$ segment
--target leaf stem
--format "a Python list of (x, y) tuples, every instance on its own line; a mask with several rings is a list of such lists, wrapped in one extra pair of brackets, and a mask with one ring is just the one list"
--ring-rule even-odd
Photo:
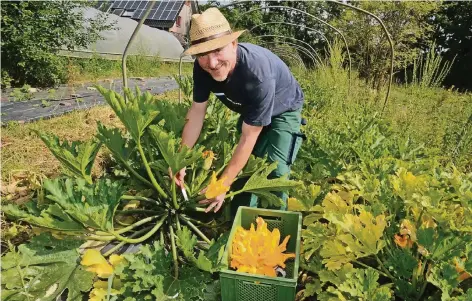
[(153, 187), (153, 184), (146, 179), (142, 176), (128, 164), (125, 160), (121, 159), (120, 159), (123, 164), (128, 171), (132, 173), (136, 178), (144, 183), (148, 186)]
[[(106, 257), (110, 255), (119, 249), (124, 245), (127, 243), (123, 241), (122, 241), (102, 255), (105, 257)], [(136, 236), (146, 232), (147, 231), (149, 231), (152, 227), (153, 226), (148, 226), (150, 227), (147, 227), (138, 231), (137, 231), (131, 235), (130, 234), (130, 238), (132, 238), (136, 237)]]
[(180, 222), (178, 217), (176, 215), (176, 222), (177, 230), (181, 231), (181, 227)]
[(144, 241), (150, 237), (159, 230), (159, 229), (163, 224), (168, 215), (166, 213), (156, 224), (148, 233), (138, 238), (131, 238), (125, 237), (120, 235), (115, 232), (111, 233), (118, 239), (125, 242), (130, 243), (140, 243)]
[(155, 214), (163, 213), (164, 212), (154, 210), (138, 209), (135, 209), (131, 210), (117, 210), (116, 213), (119, 214), (123, 215), (132, 214), (146, 213)]
[(184, 209), (188, 211), (201, 212), (205, 212), (205, 208), (199, 207), (187, 207)]
[[(154, 220), (158, 218), (159, 216), (160, 215), (156, 215), (154, 216), (148, 217), (141, 220), (127, 227), (119, 229), (119, 230), (113, 232), (117, 234), (122, 234), (131, 230), (141, 225), (145, 224)], [(113, 239), (115, 237), (114, 236), (107, 232), (97, 231), (96, 234), (98, 235), (92, 235), (88, 238), (90, 239), (99, 240), (111, 240), (109, 239), (100, 239), (103, 238), (109, 238)]]
[(197, 234), (206, 242), (209, 244), (211, 244), (211, 242), (196, 226), (189, 220), (183, 216), (181, 215), (177, 216), (184, 222)]
[(121, 195), (121, 200), (137, 200), (147, 202), (154, 204), (159, 203), (158, 201), (153, 199), (141, 196), (123, 195), (122, 197)]
[(174, 275), (175, 279), (178, 279), (178, 262), (176, 246), (175, 241), (175, 236), (173, 228), (171, 224), (169, 225), (171, 244), (172, 252), (174, 267)]
[(174, 180), (175, 179), (171, 179), (171, 184), (172, 198), (173, 204), (175, 209), (179, 209), (180, 207), (177, 201), (176, 190), (176, 184)]
[(386, 277), (390, 278), (389, 276), (382, 271), (380, 270), (363, 263), (357, 260), (354, 260), (353, 262), (365, 268), (369, 269), (369, 268), (374, 270), (376, 271), (383, 276)]
[(377, 263), (378, 261), (379, 266), (380, 266), (387, 276), (388, 277), (393, 280), (396, 279), (391, 274), (386, 268), (383, 264), (379, 257), (378, 257), (376, 253), (375, 256)]
[(165, 242), (164, 239), (164, 233), (162, 229), (160, 232), (160, 242), (163, 247)]
[(166, 193), (164, 191), (159, 185), (156, 180), (152, 172), (148, 162), (145, 155), (140, 141), (138, 139), (137, 143), (137, 147), (146, 170), (151, 181), (154, 187), (159, 193), (163, 198), (167, 199), (168, 197)]
[[(432, 264), (428, 264), (427, 272), (426, 273), (424, 282), (422, 286), (419, 294), (417, 299), (418, 301), (421, 300), (422, 295), (423, 295), (425, 290), (428, 283), (427, 279), (427, 275), (430, 273), (431, 265)], [(425, 264), (426, 266), (426, 261)]]

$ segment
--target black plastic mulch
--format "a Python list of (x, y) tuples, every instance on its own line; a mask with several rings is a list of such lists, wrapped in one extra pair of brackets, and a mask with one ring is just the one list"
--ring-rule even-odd
[[(10, 94), (14, 90), (10, 89), (4, 92), (0, 103), (1, 115), (1, 123), (4, 125), (11, 121), (16, 121), (22, 123), (55, 117), (77, 110), (87, 109), (99, 105), (107, 104), (102, 95), (93, 87), (94, 83), (87, 83), (76, 86), (60, 86), (53, 92), (46, 90), (33, 93), (31, 99), (26, 101), (14, 101)], [(143, 91), (148, 91), (153, 94), (161, 94), (167, 91), (178, 89), (178, 85), (172, 77), (162, 77), (161, 78), (131, 79), (128, 80), (128, 87), (133, 89), (137, 86)], [(112, 88), (121, 94), (123, 85), (122, 80), (114, 80), (113, 82), (109, 81), (98, 82), (99, 85), (108, 88)]]

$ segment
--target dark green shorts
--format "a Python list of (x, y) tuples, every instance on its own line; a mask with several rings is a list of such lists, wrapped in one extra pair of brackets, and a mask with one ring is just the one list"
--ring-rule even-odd
[[(264, 157), (266, 154), (269, 162), (278, 162), (277, 168), (269, 175), (269, 178), (277, 178), (290, 173), (290, 168), (296, 157), (303, 140), (300, 135), (301, 115), (301, 109), (298, 110), (286, 112), (272, 118), (271, 124), (263, 128), (260, 134), (252, 153), (257, 157)], [(258, 203), (257, 196), (249, 193), (242, 193), (234, 197), (231, 203), (231, 214), (234, 216), (239, 206), (246, 206), (257, 207)], [(273, 192), (277, 195), (284, 201), (285, 205), (273, 209), (286, 210), (288, 194), (281, 192)], [(235, 188), (242, 187), (248, 179), (240, 179), (233, 184)], [(241, 132), (242, 124), (242, 117), (238, 122), (238, 131)]]

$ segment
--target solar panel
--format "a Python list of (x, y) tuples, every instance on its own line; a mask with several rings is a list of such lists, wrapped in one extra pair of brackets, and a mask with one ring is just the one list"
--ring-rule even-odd
[(173, 6), (171, 11), (169, 13), (166, 20), (172, 20), (172, 21), (176, 19), (177, 15), (179, 14), (181, 10), (183, 5), (184, 5), (184, 1), (176, 1)]
[(134, 3), (138, 1), (126, 1), (125, 9), (127, 10), (131, 10), (133, 5), (136, 4)]
[(133, 5), (131, 7), (132, 11), (133, 10), (137, 9), (139, 5), (141, 2), (142, 1), (133, 1)]
[(111, 8), (114, 9), (124, 9), (126, 5), (127, 1), (114, 1), (114, 3), (113, 3)]
[[(184, 1), (156, 1), (149, 14), (146, 20), (163, 21), (174, 21), (181, 9), (184, 4)], [(146, 10), (150, 4), (148, 1), (115, 1), (111, 8), (116, 9), (124, 9), (128, 11), (135, 10), (131, 18), (140, 20), (143, 17)]]
[[(140, 19), (144, 16), (145, 12), (147, 9), (150, 4), (151, 6), (151, 3), (146, 1), (139, 1), (141, 2), (138, 7), (134, 13), (132, 17), (134, 19)], [(152, 10), (151, 11), (152, 13)], [(148, 17), (149, 19), (149, 16)]]
[(176, 17), (180, 10), (184, 4), (184, 1), (159, 1), (159, 5), (154, 7), (151, 14), (149, 15), (148, 19), (153, 20), (162, 20), (171, 21), (175, 20)]

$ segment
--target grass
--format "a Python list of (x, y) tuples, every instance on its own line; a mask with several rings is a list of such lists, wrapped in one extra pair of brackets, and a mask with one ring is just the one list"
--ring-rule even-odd
[[(66, 65), (68, 77), (68, 83), (71, 84), (87, 82), (92, 82), (107, 79), (122, 79), (122, 66), (121, 61), (113, 60), (109, 60), (102, 58), (95, 54), (91, 59), (79, 58), (66, 58), (67, 62)], [(150, 58), (137, 55), (139, 56), (129, 56), (127, 62), (127, 69), (128, 77), (152, 77), (171, 76), (179, 73), (179, 64), (172, 62), (164, 62), (160, 61), (159, 57), (154, 57)], [(191, 74), (194, 66), (190, 63), (182, 63), (182, 74)]]
[[(438, 158), (442, 163), (452, 163), (466, 171), (472, 171), (472, 93), (460, 93), (451, 89), (446, 89), (436, 86), (430, 87), (420, 82), (401, 85), (393, 84), (385, 110), (382, 112), (386, 90), (379, 91), (374, 90), (362, 80), (353, 71), (351, 87), (349, 92), (347, 70), (343, 69), (339, 63), (343, 58), (339, 53), (335, 53), (315, 70), (310, 72), (296, 71), (297, 76), (300, 80), (306, 96), (310, 98), (307, 102), (315, 111), (317, 127), (323, 129), (335, 128), (339, 123), (349, 124), (349, 120), (357, 115), (379, 113), (387, 123), (396, 138), (405, 141), (409, 139), (416, 145), (423, 145), (429, 156)], [(335, 52), (341, 50), (335, 49), (330, 50)]]

